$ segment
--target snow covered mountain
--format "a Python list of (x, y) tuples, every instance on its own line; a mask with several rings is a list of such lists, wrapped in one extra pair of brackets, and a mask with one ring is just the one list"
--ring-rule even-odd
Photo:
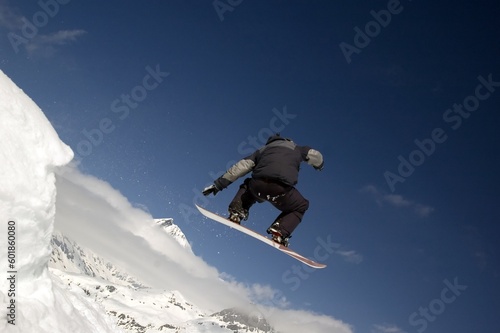
[[(250, 315), (241, 310), (235, 309), (228, 309), (212, 314), (198, 307), (186, 299), (178, 290), (157, 290), (149, 287), (117, 266), (109, 262), (90, 250), (82, 247), (60, 233), (55, 233), (51, 239), (52, 253), (49, 263), (50, 271), (61, 280), (69, 292), (76, 294), (100, 305), (116, 324), (116, 326), (125, 332), (143, 333), (160, 332), (184, 332), (188, 333), (201, 332), (227, 333), (232, 332), (241, 332), (268, 333), (275, 332), (263, 318)], [(174, 224), (172, 219), (156, 219), (156, 223), (172, 237), (184, 247), (190, 249), (189, 243), (180, 228)]]
[(77, 244), (60, 233), (55, 231), (51, 241), (52, 249), (52, 254), (49, 263), (49, 267), (68, 274), (86, 276), (107, 281), (114, 284), (123, 285), (128, 285), (134, 288), (146, 287), (140, 281), (124, 272), (112, 264), (99, 257), (98, 255), (87, 249), (83, 249)]
[(182, 246), (192, 252), (191, 246), (190, 245), (186, 237), (179, 227), (175, 224), (173, 223), (173, 219), (171, 218), (164, 218), (162, 219), (155, 219), (155, 222), (159, 225), (169, 234)]

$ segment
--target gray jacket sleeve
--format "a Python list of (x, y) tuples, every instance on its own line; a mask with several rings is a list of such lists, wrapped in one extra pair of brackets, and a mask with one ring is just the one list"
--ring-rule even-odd
[(253, 170), (255, 166), (255, 162), (250, 159), (243, 159), (235, 164), (220, 177), (214, 182), (217, 188), (221, 190), (227, 187), (239, 178), (244, 176)]

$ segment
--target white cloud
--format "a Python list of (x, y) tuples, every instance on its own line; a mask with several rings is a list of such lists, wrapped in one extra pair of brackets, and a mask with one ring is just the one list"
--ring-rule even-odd
[(408, 207), (412, 205), (413, 204), (409, 201), (405, 199), (400, 195), (388, 194), (384, 195), (382, 195), (382, 199), (387, 202), (394, 206), (399, 207)]
[(17, 30), (21, 29), (23, 24), (22, 20), (22, 16), (17, 13), (7, 5), (7, 1), (5, 0), (0, 0), (0, 26), (2, 26), (10, 30)]
[[(36, 32), (26, 36), (23, 32), (23, 28), (28, 24), (34, 25), (30, 20), (21, 14), (14, 8), (8, 5), (7, 0), (0, 0), (0, 26), (9, 30), (9, 39), (16, 53), (22, 46), (31, 55), (36, 55), (46, 57), (51, 57), (56, 53), (57, 47), (63, 46), (75, 41), (87, 32), (80, 29), (66, 30), (62, 30), (47, 34), (42, 33), (45, 27), (41, 27), (37, 28)], [(46, 23), (50, 26), (50, 20)]]
[(50, 56), (54, 54), (56, 50), (55, 47), (64, 45), (68, 44), (77, 40), (77, 38), (87, 33), (83, 30), (62, 30), (48, 35), (38, 35), (35, 37), (25, 46), (28, 53), (32, 54), (36, 52), (40, 52), (46, 56)]
[(332, 317), (311, 312), (296, 310), (289, 310), (269, 309), (267, 318), (271, 325), (275, 327), (278, 331), (290, 333), (296, 332), (319, 333), (323, 332), (334, 333), (352, 333), (353, 331), (351, 326), (341, 321), (332, 318)]
[(355, 251), (353, 250), (339, 250), (335, 252), (344, 258), (345, 261), (358, 264), (362, 262), (363, 260), (363, 256)]
[(382, 206), (385, 204), (395, 207), (400, 208), (406, 208), (411, 210), (419, 216), (423, 217), (427, 217), (434, 211), (433, 207), (421, 204), (407, 199), (400, 195), (394, 194), (388, 194), (381, 191), (372, 185), (367, 185), (360, 190), (360, 192), (370, 194), (379, 205)]
[(434, 210), (434, 208), (432, 207), (419, 204), (416, 204), (414, 208), (414, 209), (418, 216), (419, 215), (425, 217), (429, 216)]
[[(218, 293), (226, 288), (218, 276), (217, 270), (181, 247), (177, 242), (159, 229), (149, 214), (131, 205), (127, 199), (105, 182), (94, 177), (82, 174), (76, 169), (66, 167), (57, 177), (57, 192), (55, 228), (70, 238), (117, 264), (152, 287), (173, 290), (182, 286), (186, 287), (181, 292), (189, 299), (199, 302), (200, 306), (212, 309), (216, 304), (205, 301), (215, 296), (226, 307), (242, 301), (239, 294), (244, 295), (244, 291), (238, 291)], [(200, 297), (195, 294), (204, 295), (208, 297)]]
[[(280, 291), (268, 285), (242, 283), (210, 266), (199, 257), (183, 248), (167, 234), (161, 231), (148, 213), (134, 206), (120, 193), (107, 183), (92, 176), (82, 174), (76, 167), (65, 167), (58, 172), (55, 228), (73, 240), (119, 266), (148, 285), (154, 288), (170, 290), (179, 290), (188, 300), (205, 309), (216, 312), (229, 307), (249, 308), (254, 303), (252, 311), (259, 313), (280, 331), (290, 333), (308, 332), (317, 333), (352, 333), (350, 326), (330, 316), (317, 314), (307, 311), (290, 309), (291, 305)], [(355, 255), (347, 252), (348, 257)]]
[(372, 333), (407, 333), (395, 325), (391, 324), (375, 324), (372, 329)]
[(272, 304), (277, 307), (282, 308), (287, 308), (290, 304), (280, 291), (273, 288), (271, 286), (258, 284), (253, 284), (250, 289), (252, 298), (253, 298), (254, 302), (261, 304)]

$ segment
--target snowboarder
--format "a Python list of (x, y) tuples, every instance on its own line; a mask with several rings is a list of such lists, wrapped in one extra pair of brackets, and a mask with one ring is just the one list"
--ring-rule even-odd
[(236, 180), (252, 171), (252, 176), (243, 182), (229, 206), (229, 219), (238, 224), (243, 220), (247, 220), (251, 206), (256, 202), (261, 203), (267, 201), (282, 212), (266, 231), (271, 234), (274, 241), (287, 246), (292, 233), (299, 224), (309, 206), (309, 201), (303, 197), (295, 187), (298, 181), (298, 175), (301, 162), (305, 161), (317, 170), (322, 170), (324, 165), (322, 154), (308, 146), (299, 146), (290, 139), (281, 137), (279, 133), (269, 137), (265, 145), (250, 155), (237, 162), (211, 185), (202, 190), (205, 196), (211, 194), (215, 195), (220, 191), (226, 188)]

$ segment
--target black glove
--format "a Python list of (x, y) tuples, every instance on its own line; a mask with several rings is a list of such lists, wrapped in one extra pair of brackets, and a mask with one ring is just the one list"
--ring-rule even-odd
[(212, 185), (208, 186), (202, 191), (203, 195), (208, 196), (212, 192), (214, 196), (220, 191), (221, 191), (226, 188), (232, 183), (228, 180), (222, 177), (217, 178)]
[(213, 184), (211, 185), (206, 187), (202, 192), (204, 196), (208, 196), (209, 194), (213, 193), (214, 197), (219, 191), (219, 189), (215, 186), (217, 185)]

